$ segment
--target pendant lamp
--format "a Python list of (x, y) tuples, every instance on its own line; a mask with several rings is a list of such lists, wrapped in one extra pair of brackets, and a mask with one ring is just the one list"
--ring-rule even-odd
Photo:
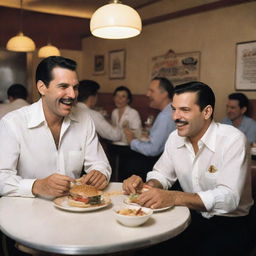
[(136, 36), (140, 34), (142, 29), (142, 24), (141, 19), (137, 11), (130, 7), (121, 3), (121, 1), (115, 0), (108, 4), (101, 7), (95, 11), (91, 18), (90, 23), (90, 29), (92, 34), (97, 37), (108, 39), (121, 39), (128, 38)]
[(6, 46), (7, 50), (11, 51), (20, 52), (30, 52), (35, 50), (35, 44), (32, 39), (26, 36), (21, 32), (17, 35), (18, 36), (13, 37), (8, 41)]
[(24, 35), (22, 31), (23, 13), (22, 4), (22, 0), (20, 0), (20, 31), (22, 32), (18, 33), (18, 35), (13, 37), (8, 41), (6, 46), (7, 50), (11, 51), (20, 52), (31, 52), (35, 50), (35, 44), (32, 39)]
[(41, 58), (45, 58), (51, 56), (60, 56), (60, 52), (58, 48), (54, 46), (49, 43), (47, 45), (40, 48), (38, 52), (38, 57)]

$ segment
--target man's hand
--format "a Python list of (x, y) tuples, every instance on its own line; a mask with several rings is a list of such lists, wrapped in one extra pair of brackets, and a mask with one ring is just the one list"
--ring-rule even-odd
[(95, 186), (96, 188), (101, 190), (105, 188), (108, 184), (108, 182), (106, 176), (99, 171), (95, 170), (93, 170), (88, 173), (88, 174), (82, 176), (81, 183), (84, 184)]
[(124, 128), (123, 130), (124, 132), (128, 143), (130, 144), (133, 139), (135, 139), (135, 135), (134, 135), (133, 131), (128, 128)]
[(139, 204), (146, 207), (155, 209), (160, 208), (162, 208), (170, 206), (185, 206), (189, 208), (189, 209), (193, 209), (199, 211), (203, 211), (201, 212), (207, 211), (204, 205), (204, 204), (198, 194), (194, 193), (189, 193), (178, 191), (174, 191), (164, 190), (159, 188), (155, 188), (151, 187), (149, 190), (139, 195), (137, 199)]
[(138, 192), (139, 191), (141, 191), (144, 185), (142, 178), (136, 175), (133, 175), (127, 179), (123, 181), (123, 189), (126, 195), (127, 194), (134, 194)]
[(175, 205), (176, 198), (177, 194), (176, 191), (170, 191), (157, 188), (151, 188), (145, 192), (141, 193), (137, 199), (138, 200), (138, 204), (142, 205), (142, 206), (154, 209), (158, 208), (162, 208)]
[(37, 179), (34, 183), (32, 189), (32, 193), (37, 196), (39, 195), (42, 196), (53, 196), (55, 197), (67, 195), (69, 191), (70, 187), (70, 182), (72, 182), (75, 180), (65, 175), (55, 173), (43, 179)]

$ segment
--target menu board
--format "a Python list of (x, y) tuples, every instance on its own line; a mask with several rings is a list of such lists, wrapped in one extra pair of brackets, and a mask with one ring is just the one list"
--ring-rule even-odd
[(200, 52), (176, 53), (174, 51), (170, 50), (166, 55), (157, 56), (152, 58), (152, 66), (151, 79), (157, 76), (168, 78), (174, 85), (176, 85), (192, 81), (199, 81), (200, 77)]

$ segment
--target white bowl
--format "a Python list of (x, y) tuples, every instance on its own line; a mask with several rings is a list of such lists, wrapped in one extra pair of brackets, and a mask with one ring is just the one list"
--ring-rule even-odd
[[(139, 226), (145, 223), (150, 217), (153, 213), (153, 211), (152, 209), (138, 206), (128, 205), (130, 206), (116, 206), (114, 209), (114, 214), (117, 221), (123, 225), (132, 227)], [(131, 216), (120, 214), (118, 212), (119, 210), (124, 209), (131, 209), (136, 210), (141, 209), (146, 214), (142, 216)]]

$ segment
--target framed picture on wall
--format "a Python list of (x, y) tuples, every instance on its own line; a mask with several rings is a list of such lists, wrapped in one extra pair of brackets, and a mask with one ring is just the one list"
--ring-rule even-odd
[(124, 79), (125, 77), (125, 58), (126, 53), (124, 49), (119, 49), (121, 50), (117, 50), (111, 51), (109, 53), (109, 78), (112, 79)]
[(235, 89), (238, 90), (256, 90), (256, 41), (249, 41), (247, 42), (241, 42), (236, 44), (236, 66), (235, 85)]
[(94, 58), (94, 75), (101, 75), (105, 73), (105, 59), (104, 55), (95, 55)]
[(199, 51), (193, 52), (176, 53), (172, 50), (169, 50), (166, 54), (158, 56), (152, 58), (151, 79), (157, 76), (164, 77), (168, 78), (174, 85), (177, 85), (192, 81), (200, 81), (200, 58), (201, 54)]

